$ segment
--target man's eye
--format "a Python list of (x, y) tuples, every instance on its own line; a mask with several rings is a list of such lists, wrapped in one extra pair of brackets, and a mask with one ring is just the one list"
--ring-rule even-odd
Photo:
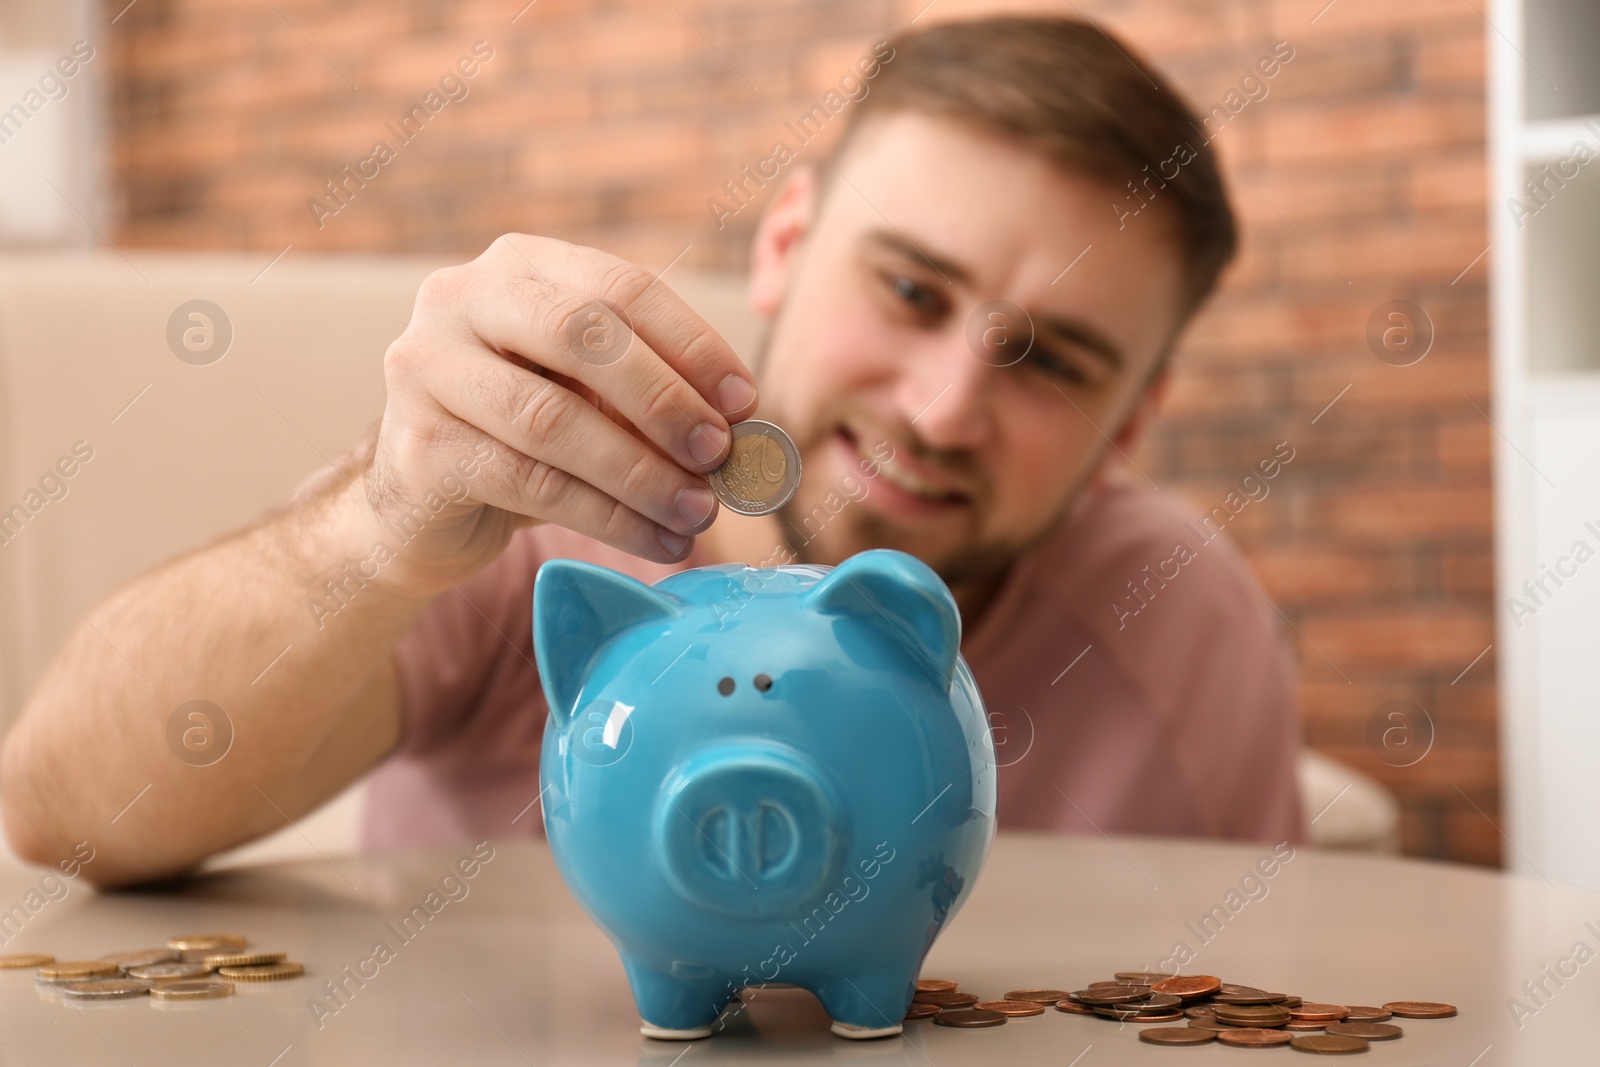
[(891, 282), (897, 296), (904, 301), (916, 307), (920, 310), (932, 310), (937, 308), (937, 300), (931, 292), (910, 279), (905, 277), (894, 277)]
[(1037, 346), (1028, 355), (1028, 364), (1042, 373), (1076, 383), (1082, 383), (1088, 379), (1076, 364)]

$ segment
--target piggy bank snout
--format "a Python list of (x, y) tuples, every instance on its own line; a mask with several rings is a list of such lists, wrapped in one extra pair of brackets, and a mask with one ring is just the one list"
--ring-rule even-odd
[(824, 773), (812, 760), (784, 746), (761, 742), (731, 742), (709, 747), (676, 768), (662, 788), (655, 812), (653, 842), (663, 871), (676, 893), (694, 905), (731, 917), (762, 918), (780, 914), (809, 900), (834, 880), (848, 843), (837, 793)]

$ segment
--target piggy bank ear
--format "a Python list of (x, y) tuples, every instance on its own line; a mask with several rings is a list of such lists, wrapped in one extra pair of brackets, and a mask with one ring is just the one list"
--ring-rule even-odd
[(533, 635), (537, 667), (550, 712), (562, 725), (573, 712), (579, 692), (590, 671), (594, 656), (607, 641), (628, 628), (650, 620), (668, 620), (682, 613), (678, 600), (625, 575), (600, 566), (567, 559), (554, 559), (544, 562), (536, 573), (533, 602)]
[(809, 604), (820, 612), (845, 614), (881, 629), (895, 642), (908, 649), (912, 657), (943, 690), (949, 688), (960, 643), (960, 616), (952, 595), (937, 574), (919, 559), (896, 550), (874, 549), (853, 556), (834, 568), (805, 595)]

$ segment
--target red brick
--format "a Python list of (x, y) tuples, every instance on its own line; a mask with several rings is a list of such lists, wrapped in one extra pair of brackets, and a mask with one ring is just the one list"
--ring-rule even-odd
[(1312, 656), (1324, 656), (1347, 675), (1370, 667), (1462, 669), (1493, 639), (1493, 623), (1486, 611), (1473, 612), (1457, 608), (1442, 607), (1431, 611), (1421, 605), (1392, 610), (1376, 609), (1322, 613), (1301, 623), (1304, 640), (1314, 647), (1306, 650)]

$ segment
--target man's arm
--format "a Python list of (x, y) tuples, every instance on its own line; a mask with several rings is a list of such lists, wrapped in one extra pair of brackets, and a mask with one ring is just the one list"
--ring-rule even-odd
[[(335, 617), (320, 617), (308, 606), (313, 590), (343, 563), (362, 561), (382, 534), (367, 507), (358, 471), (355, 481), (199, 552), (180, 558), (131, 583), (93, 610), (58, 653), (0, 752), (0, 778), (7, 836), (22, 859), (53, 864), (87, 839), (96, 856), (82, 871), (98, 885), (124, 884), (180, 872), (206, 856), (285, 825), (326, 801), (382, 757), (394, 745), (399, 729), (399, 690), (391, 656), (395, 646), (432, 597), (425, 587), (376, 578), (355, 591)], [(181, 759), (168, 723), (180, 704), (204, 698), (221, 709), (232, 729), (232, 744), (216, 762), (200, 767)]]
[[(660, 563), (682, 559), (717, 513), (705, 477), (729, 452), (729, 424), (757, 406), (753, 379), (726, 342), (650, 272), (601, 252), (542, 237), (502, 236), (474, 262), (434, 272), (421, 285), (411, 322), (385, 354), (386, 404), (369, 463), (244, 532), (157, 569), (98, 605), (49, 667), (0, 753), (0, 813), (13, 848), (28, 861), (56, 862), (86, 839), (95, 852), (85, 871), (97, 884), (125, 884), (183, 871), (207, 855), (285, 824), (335, 794), (393, 747), (401, 725), (393, 649), (433, 597), (497, 559), (518, 527), (549, 521)], [(234, 732), (231, 749), (209, 766), (194, 766), (169, 739), (169, 719), (182, 704), (199, 698), (220, 706)], [(330, 582), (344, 589), (335, 611), (312, 604)]]

